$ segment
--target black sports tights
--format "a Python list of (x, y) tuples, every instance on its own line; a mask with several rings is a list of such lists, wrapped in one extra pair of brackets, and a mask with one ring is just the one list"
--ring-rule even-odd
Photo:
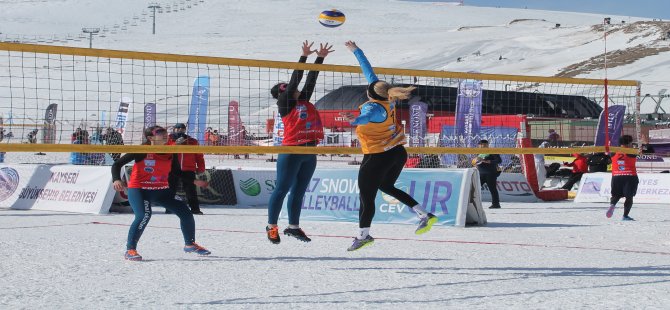
[(369, 154), (364, 155), (358, 176), (358, 184), (360, 193), (359, 228), (369, 228), (376, 211), (375, 202), (377, 191), (379, 190), (397, 199), (406, 205), (413, 207), (419, 204), (410, 195), (395, 187), (395, 183), (399, 176), (407, 160), (407, 153), (403, 145), (399, 145), (383, 153)]
[[(629, 197), (625, 197), (624, 208), (624, 216), (628, 216), (633, 204), (633, 197), (631, 196)], [(617, 203), (623, 197), (612, 197), (610, 203), (613, 205)]]

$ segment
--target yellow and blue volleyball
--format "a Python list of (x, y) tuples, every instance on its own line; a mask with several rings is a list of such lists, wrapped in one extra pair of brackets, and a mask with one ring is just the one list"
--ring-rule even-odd
[(345, 21), (346, 18), (344, 14), (338, 10), (334, 9), (328, 10), (322, 12), (319, 17), (319, 23), (326, 27), (332, 28), (341, 26)]

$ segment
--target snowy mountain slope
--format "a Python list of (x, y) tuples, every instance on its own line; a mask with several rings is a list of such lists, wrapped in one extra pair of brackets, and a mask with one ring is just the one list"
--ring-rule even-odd
[[(557, 75), (576, 64), (588, 64), (587, 69), (577, 71), (576, 77), (604, 78), (604, 71), (593, 60), (604, 52), (603, 32), (599, 28), (604, 16), (596, 14), (573, 13), (532, 10), (457, 6), (441, 3), (382, 0), (301, 1), (297, 0), (237, 0), (223, 1), (203, 0), (157, 1), (163, 9), (157, 15), (157, 35), (151, 35), (151, 15), (147, 6), (152, 1), (122, 0), (108, 1), (92, 0), (26, 1), (22, 0), (0, 0), (0, 40), (85, 47), (89, 40), (80, 38), (81, 27), (100, 27), (104, 36), (94, 38), (94, 47), (102, 48), (289, 61), (298, 60), (302, 39), (335, 43), (336, 52), (329, 56), (325, 63), (355, 65), (355, 58), (343, 47), (343, 42), (352, 38), (363, 48), (375, 66), (421, 69), (550, 76)], [(610, 16), (615, 25), (611, 26), (607, 41), (609, 51), (626, 51), (641, 45), (662, 51), (659, 55), (645, 55), (628, 63), (608, 70), (609, 79), (634, 79), (642, 81), (643, 93), (655, 93), (668, 85), (667, 42), (659, 39), (664, 35), (665, 23), (637, 23), (647, 19)], [(348, 19), (342, 27), (331, 29), (323, 27), (317, 22), (318, 12), (334, 7), (346, 13)], [(643, 113), (651, 110), (654, 106), (643, 106)], [(164, 109), (165, 116), (178, 111)], [(187, 95), (177, 99), (186, 102)], [(116, 113), (113, 106), (108, 114)], [(217, 104), (228, 103), (225, 98)], [(261, 114), (269, 114), (266, 108)]]

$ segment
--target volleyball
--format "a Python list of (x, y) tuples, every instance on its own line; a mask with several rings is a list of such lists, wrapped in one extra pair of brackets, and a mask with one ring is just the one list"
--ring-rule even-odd
[(345, 21), (346, 17), (343, 13), (335, 9), (327, 10), (320, 13), (319, 20), (320, 24), (326, 27), (332, 28), (341, 26)]

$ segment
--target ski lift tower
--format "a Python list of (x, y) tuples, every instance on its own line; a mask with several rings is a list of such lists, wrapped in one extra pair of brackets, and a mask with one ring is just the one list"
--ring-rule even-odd
[(156, 35), (155, 34), (156, 24), (156, 9), (160, 9), (161, 7), (156, 3), (152, 3), (147, 7), (150, 9), (152, 9), (152, 17), (153, 21), (152, 26), (153, 24), (152, 30), (152, 34)]
[(100, 28), (82, 28), (82, 32), (89, 34), (89, 48), (92, 48), (93, 35), (98, 33), (100, 32)]

